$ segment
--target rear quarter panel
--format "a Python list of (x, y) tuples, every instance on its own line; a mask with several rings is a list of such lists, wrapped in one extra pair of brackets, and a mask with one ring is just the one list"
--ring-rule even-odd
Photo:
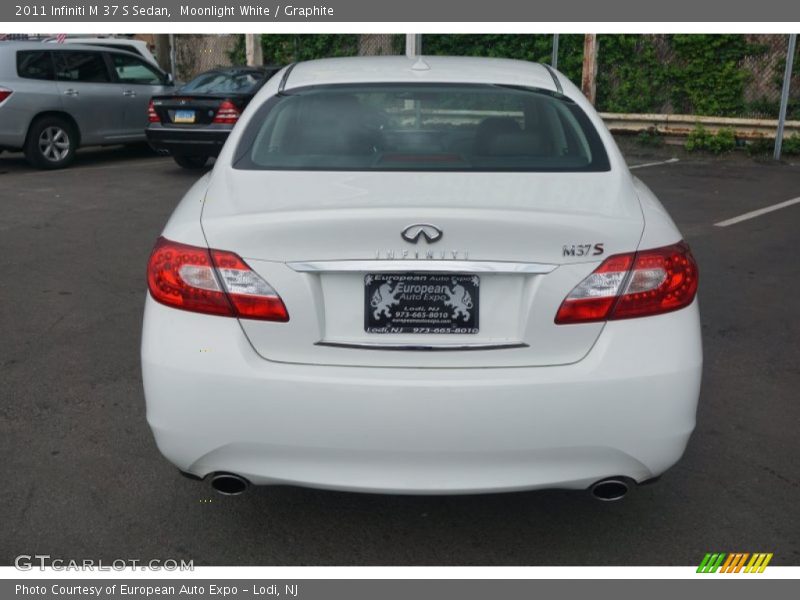
[(174, 210), (161, 235), (171, 240), (178, 241), (182, 243), (197, 246), (208, 246), (201, 225), (201, 216), (210, 174), (206, 174), (194, 183)]
[(660, 247), (676, 243), (682, 239), (682, 234), (662, 204), (652, 191), (638, 178), (632, 176), (633, 188), (639, 199), (645, 224), (639, 248), (644, 249)]
[(27, 79), (18, 77), (16, 67), (16, 56), (17, 50), (11, 47), (5, 48), (0, 47), (0, 85), (14, 92), (0, 106), (0, 146), (15, 149), (22, 149), (28, 129), (36, 115), (49, 111), (61, 111), (63, 108), (55, 81)]

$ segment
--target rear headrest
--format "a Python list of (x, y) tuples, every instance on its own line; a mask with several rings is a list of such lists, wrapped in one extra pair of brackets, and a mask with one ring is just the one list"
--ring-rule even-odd
[(286, 134), (287, 143), (286, 147), (289, 152), (297, 154), (369, 154), (377, 143), (376, 134), (363, 126), (363, 111), (359, 102), (354, 96), (338, 94), (322, 98), (304, 98), (305, 110), (301, 110), (297, 119), (292, 122)]
[(511, 117), (488, 117), (481, 121), (476, 130), (475, 139), (475, 146), (474, 150), (476, 154), (481, 155), (490, 154), (489, 149), (492, 142), (498, 135), (520, 133), (520, 127), (516, 120)]
[(337, 94), (324, 97), (311, 97), (302, 99), (301, 109), (304, 121), (298, 125), (302, 128), (306, 128), (310, 126), (316, 126), (320, 123), (329, 125), (343, 120), (349, 122), (358, 121), (360, 104), (354, 96)]

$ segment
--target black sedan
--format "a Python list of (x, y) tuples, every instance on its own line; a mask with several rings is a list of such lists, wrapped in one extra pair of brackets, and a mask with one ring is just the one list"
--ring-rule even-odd
[(217, 156), (241, 113), (264, 83), (278, 71), (281, 67), (226, 67), (204, 72), (171, 94), (156, 96), (151, 99), (148, 110), (149, 123), (146, 132), (147, 140), (155, 150), (171, 154), (178, 165), (185, 168), (197, 169), (205, 166), (209, 158)]

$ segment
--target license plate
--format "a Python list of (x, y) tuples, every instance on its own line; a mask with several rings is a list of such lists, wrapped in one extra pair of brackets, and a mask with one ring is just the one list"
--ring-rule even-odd
[(475, 334), (479, 332), (479, 298), (480, 278), (476, 275), (464, 274), (408, 273), (374, 273), (365, 275), (365, 332), (383, 334)]
[(175, 115), (173, 121), (175, 123), (195, 123), (195, 110), (176, 110)]

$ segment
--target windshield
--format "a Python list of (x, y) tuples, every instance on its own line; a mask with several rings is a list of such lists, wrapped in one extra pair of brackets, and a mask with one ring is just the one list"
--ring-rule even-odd
[(201, 93), (248, 93), (259, 83), (263, 80), (265, 74), (255, 71), (238, 71), (234, 72), (210, 72), (202, 74), (183, 86), (180, 91), (182, 92)]
[(598, 134), (586, 115), (576, 104), (561, 96), (535, 89), (485, 85), (384, 84), (371, 86), (349, 85), (311, 87), (276, 96), (266, 103), (250, 121), (240, 143), (234, 166), (239, 169), (474, 171), (601, 171), (609, 169), (608, 159)]

